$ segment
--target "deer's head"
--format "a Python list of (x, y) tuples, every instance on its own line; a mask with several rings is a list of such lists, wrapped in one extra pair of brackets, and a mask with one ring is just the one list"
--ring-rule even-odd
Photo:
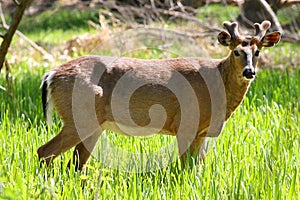
[(271, 24), (269, 21), (264, 21), (260, 24), (256, 22), (254, 25), (256, 32), (254, 36), (241, 36), (238, 30), (238, 24), (235, 22), (232, 23), (228, 22), (224, 22), (224, 26), (228, 32), (222, 31), (218, 36), (218, 40), (222, 45), (227, 46), (232, 50), (230, 57), (233, 59), (234, 65), (238, 68), (237, 71), (241, 73), (244, 78), (249, 80), (254, 78), (256, 73), (255, 68), (262, 47), (269, 47), (273, 46), (279, 42), (281, 37), (281, 32), (274, 32), (266, 34), (267, 30), (270, 28)]

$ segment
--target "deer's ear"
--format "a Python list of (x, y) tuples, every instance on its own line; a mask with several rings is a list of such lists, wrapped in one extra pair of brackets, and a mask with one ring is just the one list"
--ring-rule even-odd
[(274, 32), (270, 33), (264, 36), (264, 38), (260, 41), (262, 42), (260, 42), (263, 47), (271, 47), (275, 45), (280, 41), (281, 37), (281, 33), (279, 32)]
[(231, 41), (231, 37), (227, 32), (223, 31), (218, 34), (218, 39), (219, 43), (223, 45), (224, 46), (229, 46)]

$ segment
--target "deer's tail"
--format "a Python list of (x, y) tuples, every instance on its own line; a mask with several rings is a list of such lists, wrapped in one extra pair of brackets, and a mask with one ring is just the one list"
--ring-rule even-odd
[(51, 98), (51, 90), (50, 86), (52, 82), (52, 80), (55, 74), (55, 71), (50, 71), (45, 74), (42, 80), (41, 88), (42, 94), (42, 101), (43, 113), (45, 118), (47, 122), (51, 127), (52, 124), (52, 112), (53, 108)]

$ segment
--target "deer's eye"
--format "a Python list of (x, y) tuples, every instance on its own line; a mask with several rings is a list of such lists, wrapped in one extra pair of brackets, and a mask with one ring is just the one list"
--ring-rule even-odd
[(254, 54), (257, 58), (259, 55), (260, 51), (259, 50), (255, 51), (255, 54)]
[(235, 56), (239, 56), (241, 54), (237, 51), (239, 50), (235, 50), (233, 51)]
[(248, 42), (244, 41), (242, 42), (242, 46), (247, 46), (248, 44)]

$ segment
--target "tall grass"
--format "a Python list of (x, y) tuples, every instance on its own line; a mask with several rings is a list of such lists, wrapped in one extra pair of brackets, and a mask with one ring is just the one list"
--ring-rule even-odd
[[(40, 78), (44, 70), (40, 67), (37, 71), (29, 70), (28, 66), (22, 65), (22, 73), (14, 72), (11, 95), (1, 89), (0, 96), (1, 119), (0, 134), (1, 153), (0, 158), (0, 196), (4, 199), (91, 199), (98, 192), (100, 199), (244, 199), (298, 199), (300, 190), (299, 170), (300, 158), (300, 140), (299, 136), (300, 118), (300, 100), (299, 96), (300, 88), (299, 70), (286, 71), (266, 70), (260, 72), (242, 105), (228, 122), (220, 137), (210, 140), (210, 146), (205, 161), (201, 163), (197, 163), (189, 169), (182, 169), (180, 162), (173, 162), (167, 167), (152, 172), (132, 173), (103, 166), (101, 160), (95, 155), (88, 163), (86, 176), (74, 171), (74, 166), (67, 170), (67, 164), (72, 154), (68, 152), (57, 159), (50, 168), (40, 167), (36, 152), (37, 148), (56, 134), (62, 126), (56, 118), (54, 128), (49, 129), (43, 121), (39, 89)], [(158, 148), (171, 141), (170, 137), (162, 136), (147, 138), (130, 138), (109, 133), (105, 134), (114, 141), (114, 145), (129, 151), (140, 151), (144, 144), (151, 148)], [(100, 188), (97, 187), (99, 172), (101, 172)], [(5, 86), (4, 79), (1, 79), (0, 84)]]

